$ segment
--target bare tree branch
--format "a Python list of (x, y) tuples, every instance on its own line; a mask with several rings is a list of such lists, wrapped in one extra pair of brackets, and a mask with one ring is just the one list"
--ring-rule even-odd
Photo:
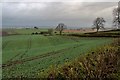
[(60, 31), (60, 35), (61, 35), (63, 30), (67, 28), (67, 26), (65, 24), (61, 23), (60, 22), (56, 28), (57, 31)]
[(120, 2), (118, 2), (118, 7), (113, 10), (113, 24), (115, 27), (120, 29)]
[(91, 29), (97, 29), (97, 33), (99, 29), (102, 28), (104, 29), (104, 23), (107, 22), (103, 19), (105, 18), (100, 17), (98, 17), (94, 20), (93, 25), (94, 27)]

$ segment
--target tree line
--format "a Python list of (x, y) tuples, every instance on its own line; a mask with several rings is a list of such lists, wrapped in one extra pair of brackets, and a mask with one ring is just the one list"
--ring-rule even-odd
[[(114, 26), (118, 29), (120, 29), (120, 0), (118, 3), (117, 9), (116, 7), (113, 11), (113, 26)], [(104, 18), (102, 17), (97, 17), (93, 22), (93, 28), (91, 29), (96, 29), (97, 31), (96, 32), (100, 31), (99, 30), (99, 29), (103, 28), (101, 29), (105, 29), (104, 26), (105, 22), (106, 22)], [(57, 27), (56, 26), (56, 30), (60, 32), (60, 36), (61, 35), (63, 30), (67, 28), (67, 26), (63, 23), (59, 23)]]
[[(113, 9), (113, 26), (114, 26), (118, 29), (120, 29), (120, 2), (119, 0), (117, 8)], [(105, 20), (103, 17), (97, 17), (93, 22), (93, 23), (92, 27), (93, 25), (92, 29), (96, 29), (96, 33), (97, 31), (98, 33), (99, 29), (105, 29), (104, 26), (106, 21)], [(64, 29), (67, 29), (67, 26), (63, 23), (59, 23), (57, 27), (56, 26), (55, 30), (60, 32), (58, 33), (61, 35)], [(48, 31), (51, 35), (53, 31), (54, 30), (50, 29)], [(35, 26), (34, 29), (38, 29), (39, 28)]]

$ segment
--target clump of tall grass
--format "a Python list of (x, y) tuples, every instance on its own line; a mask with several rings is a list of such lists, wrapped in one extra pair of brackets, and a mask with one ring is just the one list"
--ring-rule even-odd
[(82, 56), (81, 56), (73, 61), (71, 62), (67, 62), (63, 65), (59, 66), (55, 67), (57, 66), (52, 66), (48, 69), (44, 71), (42, 71), (37, 75), (41, 78), (56, 79), (94, 79), (92, 78), (97, 79), (101, 79), (99, 80), (108, 79), (116, 79), (120, 78), (120, 49), (120, 38), (116, 38), (118, 39), (115, 39), (113, 43), (100, 48), (95, 51), (93, 51), (90, 53), (86, 55)]

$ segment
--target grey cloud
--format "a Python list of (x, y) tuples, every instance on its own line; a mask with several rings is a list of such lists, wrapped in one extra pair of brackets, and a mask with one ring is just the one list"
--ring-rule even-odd
[[(60, 22), (62, 22), (69, 26), (80, 27), (88, 27), (92, 25), (93, 20), (97, 17), (103, 17), (108, 20), (108, 23), (106, 24), (110, 24), (112, 21), (112, 17), (109, 16), (112, 16), (112, 9), (118, 4), (115, 2), (81, 2), (83, 3), (79, 2), (74, 3), (66, 2), (41, 2), (39, 3), (3, 3), (3, 9), (2, 7), (3, 15), (3, 25), (9, 26), (13, 25), (13, 26), (17, 25), (24, 26), (29, 25), (34, 26), (32, 25), (45, 26), (55, 26)], [(112, 25), (108, 25), (106, 26), (110, 26)]]
[(2, 26), (2, 4), (0, 2), (0, 29)]
[(1, 0), (1, 2), (118, 2), (120, 0)]

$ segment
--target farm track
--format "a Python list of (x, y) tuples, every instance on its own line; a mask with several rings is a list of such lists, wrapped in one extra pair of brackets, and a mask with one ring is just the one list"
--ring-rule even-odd
[[(31, 48), (31, 37), (29, 38), (27, 42), (27, 48), (24, 53), (19, 53), (17, 54), (8, 61), (7, 63), (9, 63), (12, 62), (16, 57), (20, 56), (20, 59), (22, 59), (25, 54), (29, 51), (30, 48)], [(22, 55), (21, 54), (22, 54)], [(21, 55), (21, 56), (20, 55)]]
[(72, 48), (76, 48), (82, 45), (79, 45), (81, 44), (75, 46), (67, 48), (66, 48), (56, 51), (49, 52), (45, 54), (32, 57), (20, 60), (13, 61), (6, 64), (2, 64), (2, 68), (4, 68), (12, 66), (19, 64), (22, 64), (26, 62), (31, 61), (38, 59), (43, 59), (41, 58), (48, 57), (53, 55), (60, 54), (62, 52), (63, 52)]
[(31, 49), (31, 45), (32, 43), (31, 36), (28, 40), (28, 45), (26, 50), (20, 57), (21, 60), (27, 52)]

